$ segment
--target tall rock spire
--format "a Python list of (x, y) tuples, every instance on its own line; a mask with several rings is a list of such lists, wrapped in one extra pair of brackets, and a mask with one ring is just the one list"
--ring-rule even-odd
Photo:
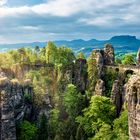
[(104, 64), (107, 65), (114, 65), (115, 57), (114, 53), (114, 49), (112, 45), (110, 44), (106, 44), (104, 50)]
[(136, 62), (138, 66), (139, 64), (140, 66), (140, 47), (137, 54)]

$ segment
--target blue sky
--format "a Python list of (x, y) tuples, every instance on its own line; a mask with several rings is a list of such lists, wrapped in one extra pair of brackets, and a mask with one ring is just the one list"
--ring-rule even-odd
[(140, 0), (80, 0), (0, 0), (0, 43), (11, 43), (28, 42), (39, 41), (58, 40), (62, 40), (64, 39), (69, 40), (82, 38), (83, 39), (89, 39), (93, 38), (100, 39), (107, 39), (115, 35), (128, 34), (137, 36), (137, 38), (140, 38), (140, 10), (139, 6), (140, 4)]

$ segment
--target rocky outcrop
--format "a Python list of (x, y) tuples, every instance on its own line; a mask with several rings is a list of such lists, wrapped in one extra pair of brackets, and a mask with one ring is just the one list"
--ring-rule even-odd
[(1, 112), (0, 116), (1, 114), (0, 123), (1, 121), (0, 126), (1, 126), (0, 131), (0, 139), (3, 140), (16, 140), (16, 127), (14, 115), (14, 106), (12, 100), (11, 90), (12, 84), (6, 77), (0, 79), (0, 112)]
[[(24, 95), (26, 94), (26, 96), (33, 96), (32, 93), (32, 89), (29, 85), (29, 80), (28, 80), (22, 83), (24, 84), (22, 85), (17, 81), (19, 80), (10, 80), (6, 77), (2, 77), (1, 79), (0, 77), (0, 139), (3, 140), (16, 140), (16, 124), (17, 122), (21, 122), (25, 116), (28, 120), (31, 116), (32, 108), (32, 106), (26, 99)], [(28, 86), (27, 84), (28, 82)]]
[(111, 44), (107, 44), (104, 49), (104, 64), (107, 65), (114, 65), (115, 57), (114, 53), (114, 49), (112, 45)]
[(104, 96), (105, 88), (105, 84), (103, 80), (99, 79), (99, 81), (98, 79), (95, 87), (95, 95)]
[(140, 47), (137, 54), (136, 63), (138, 65), (140, 65)]
[(97, 77), (100, 78), (101, 78), (101, 77), (103, 70), (104, 61), (103, 54), (104, 53), (103, 50), (94, 50), (92, 53), (92, 59), (95, 60), (95, 64), (93, 65), (94, 69), (96, 66), (97, 72)]
[(9, 77), (7, 78), (12, 79), (14, 76), (14, 74), (10, 68), (0, 68), (0, 75), (1, 79), (3, 77)]
[(115, 61), (115, 57), (114, 50), (113, 46), (111, 44), (107, 44), (103, 50), (102, 49), (98, 50), (94, 50), (92, 53), (92, 60), (93, 58), (96, 62), (96, 66), (98, 71), (98, 76), (100, 79), (102, 74), (103, 76), (103, 66), (106, 65), (114, 65)]
[(71, 64), (66, 66), (62, 68), (61, 68), (58, 70), (57, 79), (56, 78), (57, 82), (58, 86), (57, 86), (59, 91), (63, 93), (65, 91), (67, 83), (68, 84), (73, 83), (73, 77), (74, 73), (73, 75), (74, 69), (74, 64)]
[[(49, 118), (49, 112), (52, 107), (51, 104), (49, 95), (49, 91), (47, 89), (46, 92), (44, 95), (43, 101), (42, 99), (43, 104), (39, 110), (38, 113), (38, 117), (37, 117), (38, 123), (39, 121), (43, 114), (44, 115), (48, 118)], [(35, 114), (37, 115), (37, 113)]]
[(128, 114), (129, 130), (129, 139), (132, 140), (139, 140), (140, 138), (140, 77), (138, 75), (135, 75), (131, 76), (131, 77), (128, 82), (125, 86), (125, 92), (126, 98), (128, 105)]
[(14, 77), (15, 77), (20, 80), (23, 80), (24, 79), (26, 74), (31, 70), (33, 69), (30, 65), (22, 64), (16, 64), (12, 66), (11, 69), (11, 70), (14, 75)]
[(85, 92), (87, 85), (87, 61), (84, 59), (77, 59), (74, 66), (74, 70), (73, 74), (74, 72), (73, 79), (73, 84), (76, 85), (77, 88), (79, 92)]
[(122, 88), (121, 81), (119, 80), (115, 80), (112, 87), (112, 91), (111, 94), (112, 92), (111, 98), (116, 107), (116, 112), (117, 110), (116, 114), (117, 112), (117, 116), (119, 116), (122, 106)]
[(112, 45), (111, 44), (107, 44), (103, 50), (102, 49), (94, 50), (92, 52), (90, 56), (88, 61), (88, 65), (90, 70), (90, 75), (92, 75), (91, 79), (89, 79), (89, 81), (90, 91), (93, 93), (91, 94), (104, 95), (104, 88), (106, 84), (102, 80), (105, 74), (105, 70), (103, 69), (107, 66), (105, 65), (114, 65), (115, 57), (114, 53), (114, 49)]

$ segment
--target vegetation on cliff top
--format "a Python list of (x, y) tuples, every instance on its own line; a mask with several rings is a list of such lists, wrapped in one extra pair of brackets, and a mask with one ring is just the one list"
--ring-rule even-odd
[[(33, 140), (37, 139), (44, 140), (105, 140), (123, 140), (128, 139), (128, 126), (127, 113), (126, 109), (122, 110), (118, 119), (116, 115), (116, 110), (115, 106), (110, 98), (111, 94), (112, 85), (114, 81), (118, 76), (118, 71), (109, 70), (105, 69), (103, 79), (106, 87), (105, 96), (98, 96), (94, 95), (94, 90), (96, 82), (99, 78), (98, 75), (98, 71), (96, 61), (93, 57), (94, 54), (92, 52), (87, 61), (88, 69), (87, 71), (88, 73), (87, 87), (84, 92), (79, 90), (76, 84), (74, 85), (73, 79), (73, 75), (74, 63), (77, 59), (82, 61), (86, 59), (83, 53), (79, 53), (76, 57), (70, 48), (63, 47), (65, 46), (57, 47), (53, 42), (49, 42), (47, 46), (43, 48), (39, 48), (38, 45), (35, 49), (29, 48), (21, 48), (16, 50), (12, 50), (6, 53), (0, 53), (0, 68), (12, 69), (15, 65), (26, 65), (30, 66), (30, 70), (23, 75), (23, 79), (31, 79), (34, 93), (33, 99), (25, 94), (25, 98), (27, 102), (31, 103), (38, 109), (44, 106), (47, 102), (44, 97), (46, 95), (50, 96), (51, 102), (50, 100), (51, 107), (49, 111), (49, 115), (47, 117), (44, 113), (38, 122), (27, 120), (23, 121), (17, 128), (18, 132), (19, 132), (18, 137), (19, 140)], [(134, 64), (134, 56), (130, 55), (126, 55), (122, 61), (120, 60), (116, 63), (130, 64)], [(34, 102), (30, 102), (31, 99)]]

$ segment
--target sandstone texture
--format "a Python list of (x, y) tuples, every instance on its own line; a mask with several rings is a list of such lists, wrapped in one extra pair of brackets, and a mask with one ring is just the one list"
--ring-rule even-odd
[(73, 75), (74, 73), (73, 78), (73, 85), (74, 83), (79, 91), (80, 92), (84, 92), (86, 90), (87, 84), (87, 63), (85, 59), (77, 59), (75, 63), (74, 68)]
[(105, 84), (103, 80), (99, 79), (99, 81), (98, 79), (95, 87), (95, 95), (97, 95), (104, 96), (105, 88)]
[(27, 119), (31, 118), (32, 106), (30, 103), (26, 102), (26, 100), (24, 96), (25, 92), (28, 96), (33, 96), (32, 93), (32, 88), (28, 85), (24, 86), (20, 84), (19, 84), (18, 80), (14, 79), (15, 80), (10, 80), (6, 77), (2, 77), (1, 79), (0, 77), (0, 140), (16, 140), (16, 124), (17, 122), (21, 122), (25, 116)]
[(107, 44), (104, 49), (104, 64), (107, 65), (114, 65), (115, 57), (114, 53), (114, 49), (112, 45), (111, 44)]
[(112, 93), (111, 98), (116, 107), (116, 111), (118, 117), (119, 116), (122, 106), (122, 88), (121, 81), (117, 80), (115, 80), (112, 87)]
[(129, 80), (127, 84), (125, 86), (125, 93), (126, 97), (125, 97), (127, 101), (128, 105), (128, 111), (129, 115), (128, 113), (129, 130), (129, 139), (132, 140), (140, 140), (140, 77), (137, 75), (133, 75)]

